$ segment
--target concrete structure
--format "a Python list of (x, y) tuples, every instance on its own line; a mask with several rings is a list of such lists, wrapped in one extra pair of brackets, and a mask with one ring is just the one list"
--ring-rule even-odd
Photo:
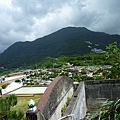
[(96, 80), (94, 81), (89, 81), (85, 82), (86, 99), (87, 107), (88, 109), (97, 107), (102, 103), (100, 102), (104, 102), (106, 99), (115, 100), (116, 100), (120, 98), (120, 80), (98, 80), (100, 81)]
[(24, 78), (26, 76), (24, 75), (19, 75), (15, 76), (7, 77), (6, 76), (5, 81), (11, 81)]
[(94, 109), (96, 108), (104, 102), (104, 100), (109, 99), (113, 100), (120, 99), (120, 93), (119, 95), (120, 89), (120, 80), (95, 80), (91, 81), (81, 82), (78, 87), (72, 98), (71, 102), (67, 108), (67, 109), (63, 117), (63, 119), (61, 118), (60, 120), (79, 120), (85, 117), (87, 109), (92, 110), (90, 109)]
[(60, 118), (61, 116), (61, 110), (64, 106), (66, 104), (67, 100), (68, 97), (72, 97), (73, 93), (73, 83), (72, 79), (68, 78), (70, 77), (64, 77), (66, 76), (62, 77), (61, 76), (56, 78), (52, 81), (52, 82), (48, 87), (40, 100), (37, 106), (37, 110), (36, 111), (31, 113), (32, 112), (27, 111), (26, 115), (27, 119), (28, 120), (56, 120)]
[[(81, 82), (78, 87), (72, 98), (71, 102), (70, 103), (66, 110), (65, 115), (64, 113), (64, 118), (65, 116), (67, 117), (63, 119), (65, 120), (79, 120), (84, 118), (86, 114), (87, 109), (86, 106), (86, 100), (85, 91), (85, 87), (84, 82)], [(60, 119), (62, 120), (62, 118)]]
[(30, 95), (39, 94), (43, 94), (45, 91), (47, 87), (41, 87), (37, 86), (39, 87), (36, 86), (32, 87), (24, 86), (20, 88), (9, 93), (10, 94), (14, 94), (18, 96)]
[(1, 95), (4, 95), (10, 92), (19, 88), (23, 86), (23, 85), (22, 81), (21, 83), (13, 82), (12, 83), (8, 85), (5, 89), (1, 89)]
[[(70, 78), (66, 77), (57, 77), (49, 86), (46, 90), (39, 103), (38, 102), (37, 110), (34, 112), (32, 113), (26, 112), (27, 120), (79, 120), (84, 118), (88, 109), (98, 106), (100, 103), (101, 105), (101, 100), (108, 99), (115, 100), (120, 98), (120, 93), (119, 95), (120, 89), (120, 80), (100, 80), (81, 82), (78, 87), (74, 94), (73, 93), (72, 81)], [(65, 112), (64, 116), (61, 116), (61, 110), (64, 105), (65, 105), (67, 97), (71, 96), (72, 95), (73, 95), (70, 103)]]

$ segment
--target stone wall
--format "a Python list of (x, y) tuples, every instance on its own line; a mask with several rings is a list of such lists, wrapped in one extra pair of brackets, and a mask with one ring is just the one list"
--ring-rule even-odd
[(120, 80), (98, 80), (100, 81), (94, 80), (96, 81), (86, 81), (85, 83), (86, 99), (87, 107), (88, 109), (94, 107), (98, 107), (99, 105), (99, 103), (100, 105), (103, 100), (103, 103), (106, 99), (115, 100), (119, 98), (120, 98), (120, 93), (119, 95), (120, 89)]
[[(73, 94), (73, 82), (71, 78), (67, 77), (63, 76), (65, 77), (60, 76), (60, 77), (55, 78), (48, 87), (44, 93), (37, 106), (37, 110), (33, 114), (37, 116), (37, 120), (44, 120), (45, 117), (45, 120), (56, 120), (61, 117), (61, 112), (62, 106), (63, 108), (67, 100), (67, 97), (71, 97)], [(26, 112), (28, 113), (26, 113), (27, 120), (30, 120), (32, 120), (33, 115), (31, 118), (31, 119), (30, 118), (31, 113)]]

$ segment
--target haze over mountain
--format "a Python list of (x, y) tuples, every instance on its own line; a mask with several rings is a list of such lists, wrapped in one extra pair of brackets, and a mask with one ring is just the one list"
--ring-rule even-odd
[(68, 56), (73, 55), (82, 55), (90, 53), (101, 53), (105, 52), (106, 45), (107, 45), (116, 41), (119, 45), (120, 43), (120, 35), (110, 35), (105, 33), (99, 32), (95, 32), (91, 31), (86, 28), (82, 27), (68, 27), (59, 30), (51, 34), (41, 38), (39, 38), (31, 42), (30, 41), (22, 42), (17, 42), (12, 45), (8, 48), (2, 53), (0, 55), (0, 67), (4, 66), (5, 67), (18, 67), (33, 64), (48, 56), (54, 57), (58, 57), (64, 55)]

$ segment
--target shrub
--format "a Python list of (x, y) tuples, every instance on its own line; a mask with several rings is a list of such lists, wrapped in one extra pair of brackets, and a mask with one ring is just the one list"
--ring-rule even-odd
[(36, 82), (35, 85), (38, 86), (39, 84), (39, 82)]
[(65, 112), (67, 107), (69, 104), (71, 100), (70, 96), (69, 98), (68, 96), (66, 104), (64, 106), (61, 110), (61, 116), (63, 116)]
[(27, 84), (28, 86), (32, 84), (28, 82)]
[(9, 84), (8, 83), (3, 85), (2, 84), (2, 89), (5, 89)]
[(91, 120), (120, 120), (120, 99), (116, 100), (118, 101), (110, 101), (108, 100), (104, 103), (103, 104), (99, 110), (97, 110), (99, 111), (94, 114), (93, 115), (91, 118)]
[(15, 82), (20, 83), (22, 81), (20, 80), (15, 80)]
[(61, 116), (63, 116), (66, 110), (66, 109), (65, 105), (61, 110)]

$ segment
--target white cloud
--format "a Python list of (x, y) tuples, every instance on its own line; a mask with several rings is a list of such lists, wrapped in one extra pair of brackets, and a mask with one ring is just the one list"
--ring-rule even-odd
[(79, 27), (83, 26), (95, 31), (99, 31), (109, 33), (115, 33), (120, 34), (120, 23), (119, 25), (120, 17), (120, 6), (119, 8), (120, 1), (118, 0), (73, 0), (23, 0), (25, 1), (17, 0), (1, 0), (0, 3), (0, 21), (1, 19), (0, 26), (0, 53), (4, 50), (9, 46), (15, 42), (20, 41), (24, 41), (28, 40), (31, 41), (36, 39), (36, 38), (44, 36), (53, 32), (60, 29), (61, 28), (69, 26), (75, 26)]

